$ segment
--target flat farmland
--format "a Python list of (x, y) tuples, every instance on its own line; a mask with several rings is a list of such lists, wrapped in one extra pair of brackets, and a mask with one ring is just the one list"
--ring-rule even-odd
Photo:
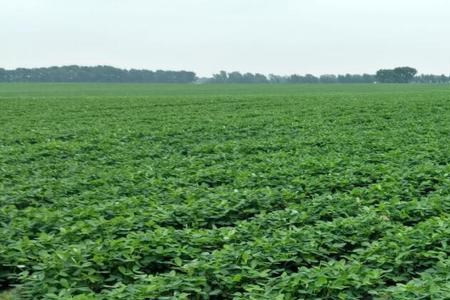
[(417, 299), (448, 299), (450, 291), (450, 89), (448, 85), (338, 85), (212, 85), (84, 84), (0, 84), (0, 289), (20, 299)]

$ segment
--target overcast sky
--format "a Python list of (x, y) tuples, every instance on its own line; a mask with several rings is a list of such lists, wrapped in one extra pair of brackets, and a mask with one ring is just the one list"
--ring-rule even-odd
[(220, 70), (286, 74), (296, 73), (300, 74), (353, 73), (374, 72), (378, 69), (407, 65), (415, 67), (422, 73), (450, 74), (450, 1), (446, 0), (215, 0), (0, 0), (0, 67), (7, 68), (76, 64), (85, 65), (106, 64), (124, 68), (191, 70), (202, 76), (209, 75)]

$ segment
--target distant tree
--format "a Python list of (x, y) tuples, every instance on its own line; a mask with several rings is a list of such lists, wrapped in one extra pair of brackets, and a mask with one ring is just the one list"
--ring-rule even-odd
[(227, 82), (234, 83), (243, 83), (244, 79), (244, 76), (239, 72), (235, 71), (228, 74)]
[(414, 77), (417, 73), (417, 70), (413, 68), (409, 67), (399, 67), (394, 69), (394, 73), (396, 74), (398, 79), (400, 83), (406, 83), (411, 82)]
[(315, 76), (311, 74), (306, 74), (304, 77), (304, 83), (319, 83), (319, 78), (318, 78)]
[(337, 81), (340, 83), (372, 83), (376, 81), (375, 75), (367, 74), (361, 74), (363, 75), (357, 74), (347, 74), (343, 75), (338, 75), (337, 77)]
[(243, 79), (242, 83), (254, 83), (254, 74), (250, 73), (246, 73), (244, 74), (243, 75)]
[(377, 81), (384, 83), (408, 83), (412, 81), (414, 77), (417, 73), (417, 70), (413, 68), (409, 67), (397, 67), (399, 68), (391, 69), (382, 69), (377, 71), (376, 76)]
[(289, 75), (288, 82), (291, 83), (302, 83), (303, 81), (303, 77), (299, 75), (295, 74), (294, 74), (290, 76)]
[(382, 70), (378, 70), (376, 74), (376, 78), (378, 82), (387, 83), (395, 83), (397, 79), (396, 78), (394, 71), (389, 69), (380, 69)]
[(337, 79), (339, 83), (350, 83), (351, 81), (351, 76), (350, 74), (347, 74), (343, 75), (338, 75)]
[(320, 79), (320, 83), (336, 83), (338, 82), (337, 77), (336, 75), (324, 74), (326, 75), (321, 75), (319, 79)]
[(284, 76), (277, 75), (273, 74), (269, 74), (268, 79), (269, 82), (272, 83), (276, 84), (281, 83), (285, 83), (287, 82), (287, 78)]
[(371, 74), (363, 74), (361, 79), (362, 81), (362, 83), (374, 83), (376, 80), (376, 76)]
[(215, 83), (226, 83), (228, 79), (228, 75), (226, 71), (220, 71), (219, 74), (213, 74), (213, 77), (210, 82)]
[(1, 68), (0, 69), (0, 82), (6, 82), (7, 80), (7, 73), (5, 69)]
[(303, 76), (295, 74), (289, 77), (288, 80), (289, 83), (319, 83), (319, 78), (311, 74), (307, 74), (304, 76)]
[(258, 73), (255, 73), (254, 78), (254, 82), (257, 83), (267, 83), (269, 82), (266, 76), (262, 74)]
[(255, 73), (254, 82), (257, 83), (268, 83), (269, 81), (266, 76), (266, 75), (258, 73)]
[(268, 83), (268, 80), (266, 76), (262, 74), (256, 73), (255, 74), (251, 73), (245, 73), (243, 74), (237, 71), (232, 72), (228, 73), (224, 71), (222, 71), (218, 74), (214, 74), (213, 77), (208, 80), (208, 82), (213, 83)]

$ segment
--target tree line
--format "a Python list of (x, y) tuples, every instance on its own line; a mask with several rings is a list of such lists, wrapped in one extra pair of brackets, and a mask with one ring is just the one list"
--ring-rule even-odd
[(282, 76), (271, 74), (267, 76), (257, 73), (247, 73), (233, 72), (229, 73), (222, 71), (212, 76), (212, 78), (204, 78), (202, 82), (211, 83), (283, 83), (306, 84), (324, 83), (328, 84), (335, 83), (418, 83), (450, 83), (450, 76), (442, 75), (417, 75), (417, 70), (410, 67), (398, 67), (393, 69), (382, 69), (377, 71), (376, 74), (352, 74), (338, 75), (328, 74), (317, 76), (311, 74), (301, 75), (294, 74), (286, 76)]
[(420, 83), (450, 83), (450, 76), (448, 77), (444, 75), (424, 75), (416, 76), (417, 70), (410, 67), (399, 67), (392, 69), (382, 69), (376, 72), (376, 74), (352, 74), (338, 75), (328, 74), (317, 76), (311, 74), (301, 75), (294, 74), (286, 76), (282, 76), (271, 74), (266, 77), (265, 75), (257, 73), (254, 74), (250, 73), (241, 74), (240, 72), (234, 72), (228, 73), (222, 70), (219, 74), (214, 74), (212, 78), (204, 79), (205, 82), (214, 83), (302, 83), (306, 84), (323, 83), (374, 83), (378, 82), (383, 83), (409, 83), (413, 82)]
[(256, 83), (279, 84), (287, 83), (296, 84), (305, 84), (324, 83), (328, 84), (337, 83), (439, 83), (450, 83), (450, 76), (442, 75), (417, 75), (417, 70), (410, 67), (400, 67), (392, 69), (382, 69), (377, 71), (376, 74), (352, 74), (338, 75), (328, 74), (317, 76), (311, 74), (301, 75), (296, 74), (284, 76), (272, 74), (267, 76), (259, 73), (243, 73), (235, 71), (231, 72), (221, 71), (208, 78), (198, 78), (194, 72), (188, 71), (170, 71), (156, 70), (158, 71), (131, 69), (132, 70), (121, 69), (109, 66), (97, 66), (91, 67), (74, 65), (70, 66), (39, 68), (18, 68), (14, 70), (10, 70), (0, 69), (0, 82), (113, 82), (146, 83)]
[(214, 74), (212, 78), (204, 79), (205, 82), (210, 83), (273, 83), (277, 84), (282, 83), (306, 84), (319, 83), (372, 83), (376, 81), (375, 75), (365, 74), (361, 75), (357, 74), (335, 75), (325, 75), (317, 76), (310, 74), (302, 75), (292, 74), (294, 75), (283, 76), (271, 74), (267, 76), (259, 73), (246, 73), (242, 74), (239, 72), (234, 72), (228, 73), (222, 70), (219, 74)]
[(193, 83), (197, 78), (195, 72), (185, 71), (166, 71), (160, 70), (154, 71), (133, 69), (129, 70), (121, 69), (109, 66), (74, 66), (51, 67), (45, 68), (18, 68), (14, 70), (10, 70), (0, 69), (0, 82), (117, 82), (156, 83)]

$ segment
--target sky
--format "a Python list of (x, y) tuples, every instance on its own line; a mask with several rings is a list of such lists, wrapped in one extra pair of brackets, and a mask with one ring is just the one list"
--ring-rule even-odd
[(194, 71), (200, 76), (208, 76), (221, 70), (281, 74), (307, 74), (375, 73), (379, 68), (392, 68), (398, 66), (413, 66), (421, 73), (450, 74), (450, 1), (446, 0), (94, 0), (0, 0), (0, 68), (35, 67), (76, 64), (81, 65), (111, 65), (122, 68), (135, 68)]

